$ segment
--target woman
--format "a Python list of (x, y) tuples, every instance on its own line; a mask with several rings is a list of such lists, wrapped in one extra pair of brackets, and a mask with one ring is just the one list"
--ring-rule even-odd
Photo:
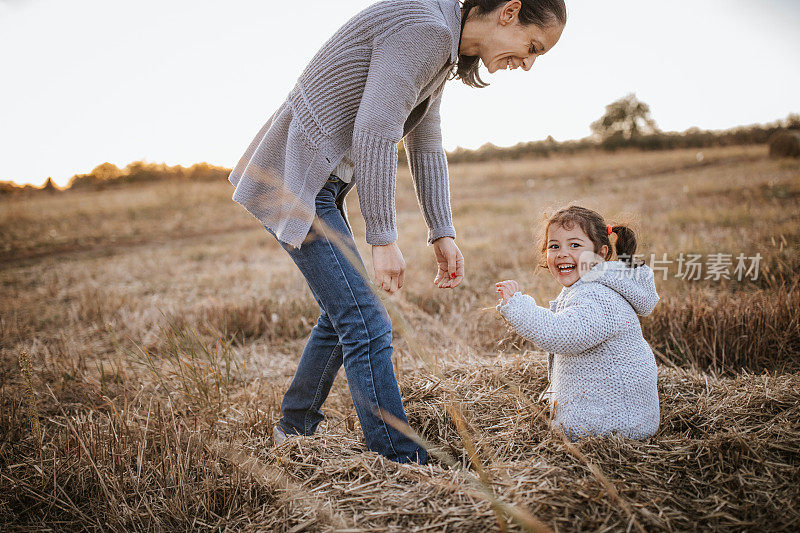
[[(530, 70), (536, 58), (556, 45), (567, 18), (563, 0), (468, 0), (462, 5), (456, 0), (384, 0), (362, 11), (338, 30), (309, 63), (285, 102), (259, 132), (228, 178), (236, 188), (233, 196), (275, 236), (303, 274), (321, 310), (281, 406), (282, 417), (274, 429), (276, 443), (295, 434), (311, 435), (324, 417), (320, 409), (342, 364), (368, 448), (398, 462), (426, 462), (426, 452), (378, 415), (377, 408), (405, 423), (406, 419), (392, 365), (391, 325), (387, 312), (355, 267), (335, 244), (344, 240), (357, 255), (343, 198), (355, 184), (366, 227), (366, 242), (371, 245), (375, 282), (390, 295), (403, 287), (405, 265), (397, 240), (394, 200), (398, 142), (403, 139), (415, 187), (428, 229), (428, 244), (432, 244), (439, 269), (434, 282), (439, 288), (455, 288), (464, 276), (463, 257), (454, 241), (456, 234), (451, 217), (447, 163), (441, 140), (439, 112), (443, 86), (450, 73), (470, 86), (485, 87), (477, 72), (481, 61), (491, 73), (503, 68)], [(316, 216), (323, 222), (310, 228)]]

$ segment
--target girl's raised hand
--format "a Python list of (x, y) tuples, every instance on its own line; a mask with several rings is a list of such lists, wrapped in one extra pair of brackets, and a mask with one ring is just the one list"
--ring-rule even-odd
[(514, 294), (520, 290), (519, 285), (515, 280), (507, 280), (496, 283), (496, 287), (503, 304), (509, 303), (507, 302)]

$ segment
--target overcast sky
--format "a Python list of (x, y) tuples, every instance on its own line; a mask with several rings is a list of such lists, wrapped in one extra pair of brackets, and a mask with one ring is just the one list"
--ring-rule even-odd
[[(0, 181), (40, 184), (50, 175), (62, 186), (75, 174), (87, 172), (106, 160), (121, 167), (136, 160), (188, 165), (203, 161), (232, 168), (256, 132), (283, 100), (308, 60), (337, 28), (359, 10), (372, 3), (368, 0), (219, 1), (191, 0), (0, 0)], [(567, 0), (569, 21), (558, 46), (537, 61), (532, 71), (501, 72), (483, 77), (493, 85), (476, 91), (454, 81), (447, 84), (442, 107), (442, 126), (445, 148), (475, 148), (487, 142), (503, 146), (553, 136), (560, 141), (588, 136), (590, 123), (602, 115), (606, 104), (633, 91), (649, 105), (660, 128), (681, 131), (694, 126), (713, 130), (776, 120), (800, 108), (800, 0), (674, 0), (669, 2), (634, 0)]]

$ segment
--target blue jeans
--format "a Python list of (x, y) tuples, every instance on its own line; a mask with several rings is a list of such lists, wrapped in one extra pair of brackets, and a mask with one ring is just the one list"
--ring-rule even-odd
[(369, 449), (398, 462), (427, 462), (426, 451), (375, 414), (376, 407), (407, 423), (391, 359), (393, 350), (390, 318), (384, 307), (357, 270), (340, 250), (325, 236), (325, 231), (335, 231), (353, 252), (363, 266), (344, 213), (339, 206), (353, 185), (331, 176), (316, 198), (316, 216), (327, 224), (326, 229), (312, 228), (301, 247), (297, 249), (281, 242), (305, 278), (320, 309), (320, 316), (312, 330), (289, 388), (281, 404), (282, 417), (278, 424), (286, 434), (311, 435), (324, 417), (321, 409), (340, 367), (344, 366), (352, 399)]

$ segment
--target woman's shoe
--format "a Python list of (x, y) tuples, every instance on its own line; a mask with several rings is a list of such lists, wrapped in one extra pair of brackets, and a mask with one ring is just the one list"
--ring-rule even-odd
[(273, 436), (274, 444), (277, 446), (281, 444), (287, 440), (290, 436), (285, 433), (277, 424), (273, 428)]

